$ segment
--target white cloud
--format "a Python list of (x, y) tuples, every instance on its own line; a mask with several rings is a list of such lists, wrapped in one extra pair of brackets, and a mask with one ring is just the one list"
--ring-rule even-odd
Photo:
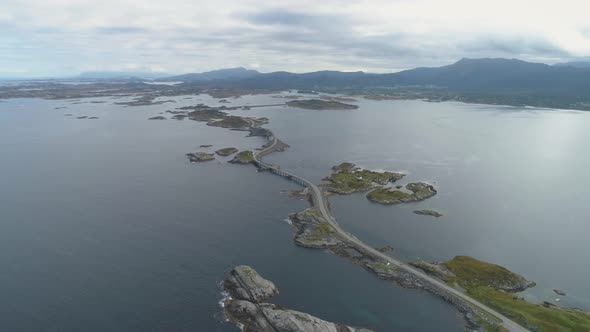
[(178, 72), (201, 71), (224, 67), (257, 65), (261, 71), (286, 70), (302, 72), (323, 69), (381, 71), (392, 71), (418, 66), (446, 64), (462, 57), (515, 57), (536, 61), (559, 61), (590, 56), (590, 22), (587, 17), (590, 7), (587, 1), (501, 0), (490, 1), (464, 0), (391, 0), (355, 1), (351, 0), (293, 1), (217, 0), (213, 1), (175, 0), (160, 1), (146, 0), (1, 0), (0, 5), (0, 67), (7, 71), (43, 75), (73, 74), (85, 70), (111, 70), (126, 69), (128, 64), (160, 71)]

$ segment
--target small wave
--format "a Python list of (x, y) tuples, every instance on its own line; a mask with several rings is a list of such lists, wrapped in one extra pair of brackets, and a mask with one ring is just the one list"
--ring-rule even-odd
[(282, 221), (284, 221), (290, 225), (292, 225), (292, 221), (288, 218), (287, 218)]
[(226, 291), (222, 291), (221, 293), (222, 297), (218, 302), (221, 308), (225, 308), (225, 306), (226, 302), (232, 299), (232, 298), (228, 292)]

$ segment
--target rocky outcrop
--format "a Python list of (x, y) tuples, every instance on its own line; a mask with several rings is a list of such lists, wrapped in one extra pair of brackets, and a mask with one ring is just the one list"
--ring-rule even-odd
[(162, 116), (156, 116), (148, 118), (148, 120), (166, 120), (166, 117)]
[(215, 159), (215, 156), (212, 154), (204, 152), (196, 152), (194, 153), (187, 153), (186, 155), (188, 158), (190, 162), (201, 162), (210, 161)]
[(409, 264), (413, 266), (422, 270), (428, 274), (442, 280), (445, 282), (457, 276), (443, 265), (439, 263), (431, 263), (421, 260), (416, 261)]
[(425, 210), (414, 210), (413, 213), (416, 214), (421, 215), (430, 216), (438, 218), (444, 215), (436, 211), (427, 209)]
[(322, 320), (309, 314), (280, 307), (273, 304), (264, 302), (279, 292), (273, 283), (261, 277), (255, 270), (248, 266), (238, 266), (232, 270), (223, 284), (224, 289), (231, 297), (224, 301), (225, 314), (233, 322), (242, 326), (242, 331), (249, 332), (364, 332), (372, 332), (371, 330), (355, 328)]
[(289, 217), (296, 229), (294, 240), (297, 245), (309, 248), (329, 248), (341, 245), (342, 241), (337, 236), (331, 225), (325, 219), (317, 208), (308, 208), (307, 210), (292, 214)]
[(244, 300), (256, 303), (262, 302), (278, 294), (278, 290), (272, 282), (261, 277), (252, 267), (241, 265), (234, 268), (224, 282), (224, 287), (233, 298), (240, 300)]

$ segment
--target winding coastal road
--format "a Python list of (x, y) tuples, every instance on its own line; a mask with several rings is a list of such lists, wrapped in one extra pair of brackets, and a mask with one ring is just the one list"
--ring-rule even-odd
[(327, 199), (323, 191), (317, 185), (306, 179), (282, 170), (277, 166), (266, 163), (261, 158), (273, 152), (283, 150), (285, 146), (269, 129), (270, 135), (268, 144), (264, 146), (262, 150), (254, 153), (254, 163), (262, 169), (268, 170), (274, 173), (288, 178), (308, 188), (311, 192), (313, 205), (319, 209), (322, 215), (332, 227), (340, 239), (349, 245), (368, 256), (384, 261), (389, 265), (401, 269), (433, 287), (459, 299), (467, 303), (472, 307), (488, 313), (496, 318), (499, 324), (507, 330), (511, 332), (529, 332), (525, 328), (496, 311), (441, 281), (397, 259), (387, 255), (366, 244), (347, 232), (339, 225), (334, 217), (330, 212), (328, 208)]

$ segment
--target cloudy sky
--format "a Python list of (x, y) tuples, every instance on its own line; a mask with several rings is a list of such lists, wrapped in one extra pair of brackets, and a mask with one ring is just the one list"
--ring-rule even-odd
[(248, 0), (0, 0), (0, 76), (47, 76), (70, 75), (85, 71), (123, 70), (128, 71), (163, 71), (171, 73), (192, 72), (239, 66), (257, 69), (264, 72), (283, 70), (303, 72), (323, 69), (378, 72), (389, 72), (420, 66), (436, 66), (451, 63), (463, 57), (512, 57), (547, 63), (577, 59), (590, 59), (590, 2), (569, 0), (552, 1), (542, 0), (306, 0), (261, 1)]

